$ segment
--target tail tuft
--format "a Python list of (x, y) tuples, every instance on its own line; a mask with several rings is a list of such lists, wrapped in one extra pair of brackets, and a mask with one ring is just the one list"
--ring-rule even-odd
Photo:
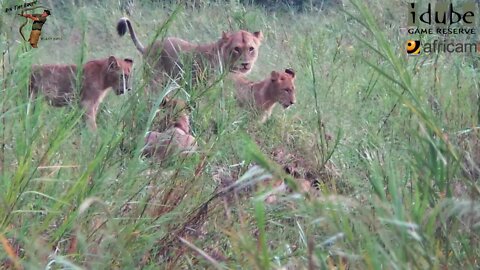
[(124, 36), (127, 31), (128, 27), (127, 22), (128, 24), (128, 18), (126, 18), (124, 17), (119, 20), (117, 24), (117, 32), (119, 35), (120, 36)]
[(130, 21), (128, 18), (124, 17), (118, 21), (117, 26), (117, 33), (121, 36), (125, 35), (128, 30), (134, 44), (139, 51), (139, 52), (143, 54), (145, 53), (145, 49), (141, 43), (137, 38)]

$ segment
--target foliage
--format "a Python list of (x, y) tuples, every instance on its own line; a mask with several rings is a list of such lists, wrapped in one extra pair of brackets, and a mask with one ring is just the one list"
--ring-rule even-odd
[[(182, 7), (168, 26), (164, 24), (178, 6), (154, 1), (135, 1), (129, 12), (140, 39), (145, 45), (162, 32), (200, 43), (219, 39), (222, 31), (235, 29), (262, 30), (265, 36), (258, 61), (249, 79), (264, 79), (271, 71), (291, 67), (296, 70), (297, 104), (288, 110), (276, 107), (272, 119), (261, 126), (235, 104), (232, 86), (224, 79), (179, 92), (179, 96), (195, 106), (191, 114), (192, 130), (201, 150), (191, 157), (178, 159), (159, 165), (140, 157), (144, 135), (162, 97), (170, 90), (168, 85), (153, 94), (145, 94), (141, 58), (128, 37), (119, 38), (115, 31), (116, 20), (125, 15), (116, 0), (91, 2), (45, 2), (55, 7), (42, 35), (63, 37), (59, 41), (42, 40), (37, 50), (24, 50), (15, 26), (21, 22), (14, 14), (2, 17), (0, 48), (4, 53), (1, 60), (0, 149), (0, 267), (18, 269), (57, 268), (92, 269), (172, 268), (293, 269), (479, 269), (479, 174), (480, 154), (478, 129), (479, 91), (475, 57), (462, 54), (436, 54), (407, 57), (404, 52), (405, 37), (398, 30), (403, 24), (400, 4), (372, 0), (361, 2), (356, 0), (324, 10), (310, 9), (277, 13), (246, 3), (215, 1), (193, 9)], [(42, 99), (28, 100), (28, 77), (32, 63), (82, 63), (93, 58), (103, 58), (110, 55), (135, 58), (134, 91), (123, 96), (107, 95), (98, 118), (98, 133), (89, 132), (77, 107), (52, 108)], [(295, 192), (279, 194), (277, 203), (267, 205), (263, 200), (276, 189), (258, 187), (260, 183), (272, 177), (285, 180)], [(301, 194), (295, 187), (294, 177), (303, 177), (317, 184), (319, 190), (309, 195)], [(326, 141), (326, 133), (334, 137)]]

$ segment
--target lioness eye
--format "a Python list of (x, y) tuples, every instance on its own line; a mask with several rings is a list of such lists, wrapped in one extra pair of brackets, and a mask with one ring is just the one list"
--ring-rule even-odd
[(240, 48), (238, 47), (236, 47), (234, 48), (235, 52), (240, 53)]
[(249, 50), (251, 52), (253, 52), (254, 51), (254, 47), (250, 47)]

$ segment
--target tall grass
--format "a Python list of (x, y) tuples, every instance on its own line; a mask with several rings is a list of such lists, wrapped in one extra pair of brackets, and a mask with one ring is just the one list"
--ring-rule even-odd
[[(177, 157), (159, 164), (140, 157), (145, 131), (149, 130), (159, 104), (172, 87), (167, 84), (152, 94), (144, 94), (149, 79), (143, 71), (143, 61), (128, 37), (118, 38), (115, 32), (115, 21), (123, 16), (116, 1), (106, 1), (76, 5), (72, 2), (47, 3), (54, 7), (43, 34), (50, 35), (63, 31), (63, 41), (41, 41), (39, 50), (23, 51), (17, 31), (4, 25), (19, 23), (14, 15), (2, 17), (1, 101), (0, 118), (1, 161), (0, 198), (0, 268), (24, 269), (53, 268), (91, 269), (130, 268), (301, 269), (475, 269), (479, 268), (478, 225), (479, 220), (478, 185), (480, 150), (478, 146), (478, 80), (472, 60), (461, 55), (424, 55), (418, 58), (407, 58), (403, 52), (404, 38), (397, 29), (402, 26), (401, 14), (389, 12), (403, 9), (402, 4), (354, 0), (325, 10), (302, 13), (264, 10), (259, 7), (214, 1), (206, 5), (192, 8), (137, 1), (131, 18), (140, 40), (145, 44), (164, 36), (176, 36), (196, 42), (209, 42), (219, 38), (222, 30), (262, 30), (265, 36), (258, 61), (249, 79), (263, 79), (272, 71), (292, 67), (296, 71), (297, 105), (287, 110), (276, 108), (272, 118), (262, 126), (236, 105), (231, 84), (222, 76), (208, 85), (198, 84), (190, 88), (188, 75), (180, 84), (179, 96), (194, 106), (191, 114), (192, 130), (199, 144), (199, 151), (190, 157)], [(105, 58), (111, 55), (134, 58), (134, 90), (121, 97), (109, 94), (101, 106), (97, 121), (100, 130), (92, 134), (85, 125), (81, 110), (75, 106), (53, 109), (43, 99), (29, 100), (27, 87), (31, 65), (41, 63), (76, 63), (80, 65), (93, 58)], [(283, 179), (294, 192), (283, 193), (260, 184), (270, 178)], [(301, 194), (294, 177), (308, 178), (319, 190), (310, 194)], [(265, 204), (265, 198), (276, 193), (277, 203)]]

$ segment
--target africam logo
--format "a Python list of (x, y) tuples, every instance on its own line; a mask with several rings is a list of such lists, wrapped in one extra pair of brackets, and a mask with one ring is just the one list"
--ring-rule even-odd
[[(49, 8), (41, 5), (38, 5), (38, 1), (30, 2), (6, 8), (5, 11), (7, 13), (14, 11), (20, 10), (20, 13), (17, 15), (24, 17), (25, 19), (24, 23), (19, 27), (19, 32), (24, 41), (28, 40), (24, 37), (23, 29), (28, 23), (29, 19), (33, 21), (32, 27), (28, 41), (32, 48), (38, 48), (38, 42), (40, 39), (42, 29), (47, 20), (47, 17), (51, 15), (51, 12)], [(43, 12), (40, 14), (31, 14), (25, 12), (29, 11), (33, 11), (37, 9), (43, 9)]]
[(408, 55), (414, 56), (419, 55), (423, 52), (428, 54), (429, 53), (475, 53), (480, 52), (480, 43), (472, 43), (456, 42), (452, 40), (450, 41), (443, 41), (435, 40), (432, 42), (422, 42), (419, 40), (408, 40), (406, 43), (406, 51)]
[(416, 55), (420, 54), (421, 49), (420, 48), (420, 40), (408, 40), (406, 44), (406, 48), (407, 54), (412, 55)]

